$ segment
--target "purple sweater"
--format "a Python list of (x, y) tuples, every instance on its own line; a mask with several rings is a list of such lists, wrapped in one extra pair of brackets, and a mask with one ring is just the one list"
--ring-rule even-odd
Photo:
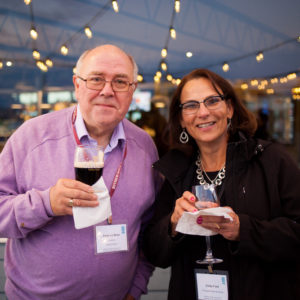
[[(150, 208), (154, 201), (156, 190), (156, 177), (152, 168), (152, 163), (157, 160), (157, 153), (151, 138), (143, 131), (125, 119), (123, 124), (127, 142), (127, 155), (121, 171), (119, 182), (111, 201), (114, 223), (127, 223), (129, 251), (95, 255), (95, 247), (94, 226), (76, 231), (72, 216), (54, 216), (49, 202), (49, 191), (59, 178), (74, 178), (73, 158), (76, 143), (72, 132), (71, 121), (72, 107), (56, 112), (47, 114), (25, 122), (8, 140), (0, 156), (0, 237), (8, 237), (5, 255), (5, 270), (7, 277), (5, 290), (9, 299), (38, 300), (46, 299), (83, 300), (121, 300), (128, 292), (138, 299), (142, 293), (146, 293), (148, 280), (154, 268), (143, 257), (139, 250), (138, 243), (141, 227), (149, 219), (151, 212)], [(115, 173), (122, 159), (122, 146), (118, 145), (107, 158), (102, 176), (109, 190)]]

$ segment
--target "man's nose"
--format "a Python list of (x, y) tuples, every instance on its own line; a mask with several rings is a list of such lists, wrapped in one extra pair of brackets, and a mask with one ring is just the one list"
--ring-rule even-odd
[(112, 90), (112, 85), (111, 81), (106, 81), (104, 84), (104, 85), (101, 91), (100, 90), (100, 94), (105, 95), (113, 95), (114, 93), (113, 88)]

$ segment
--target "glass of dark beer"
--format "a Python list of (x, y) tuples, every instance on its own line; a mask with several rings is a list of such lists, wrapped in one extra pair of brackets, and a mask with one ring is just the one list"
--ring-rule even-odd
[(75, 172), (75, 176), (76, 180), (77, 180), (92, 186), (94, 184), (99, 180), (102, 175), (104, 164), (104, 151), (103, 147), (94, 145), (77, 145), (75, 152), (74, 164)]

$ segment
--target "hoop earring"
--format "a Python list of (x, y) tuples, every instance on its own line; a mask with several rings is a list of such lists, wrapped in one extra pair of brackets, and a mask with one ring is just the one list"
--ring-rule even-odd
[(180, 142), (184, 144), (185, 144), (189, 141), (189, 137), (184, 127), (179, 137)]

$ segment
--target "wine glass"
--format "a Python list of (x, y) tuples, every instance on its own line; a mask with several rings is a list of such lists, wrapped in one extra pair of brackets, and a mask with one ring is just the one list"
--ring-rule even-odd
[(80, 181), (84, 183), (92, 186), (94, 184), (99, 180), (102, 175), (104, 164), (104, 151), (103, 147), (95, 145), (77, 145), (76, 147), (74, 160), (75, 176), (76, 180)]
[[(220, 206), (219, 205), (219, 201), (215, 190), (215, 186), (211, 184), (212, 185), (196, 185), (192, 187), (192, 193), (197, 197), (195, 205), (199, 210), (203, 209)], [(207, 249), (205, 258), (201, 260), (199, 260), (195, 261), (199, 264), (206, 264), (210, 265), (218, 263), (220, 263), (224, 260), (218, 258), (214, 258), (212, 252), (210, 236), (205, 236)]]

